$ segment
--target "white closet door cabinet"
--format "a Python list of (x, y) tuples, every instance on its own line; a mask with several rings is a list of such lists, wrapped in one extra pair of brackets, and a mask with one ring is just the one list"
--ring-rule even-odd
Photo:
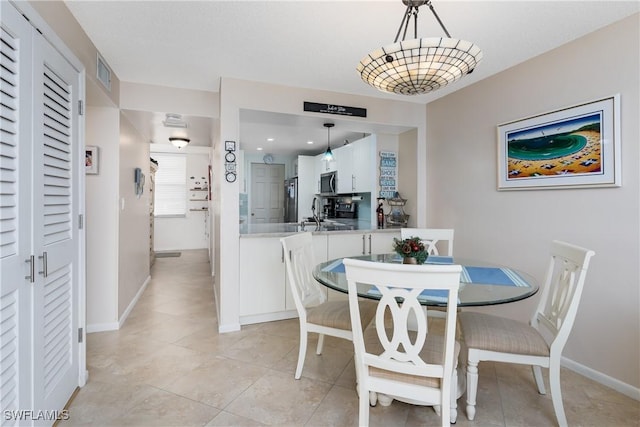
[[(0, 100), (0, 236), (0, 263), (2, 279), (0, 286), (0, 407), (5, 410), (61, 411), (80, 381), (78, 330), (80, 267), (80, 232), (78, 228), (81, 174), (84, 158), (81, 154), (79, 103), (82, 88), (81, 75), (9, 2), (1, 2), (2, 96)], [(2, 419), (3, 424), (33, 425), (52, 425), (55, 419)]]
[(31, 349), (31, 323), (29, 314), (31, 293), (30, 279), (25, 279), (25, 275), (35, 278), (35, 259), (31, 259), (30, 225), (31, 211), (30, 197), (31, 175), (30, 161), (31, 155), (31, 127), (29, 121), (23, 121), (18, 118), (31, 114), (31, 94), (28, 85), (19, 85), (21, 71), (32, 68), (30, 50), (22, 47), (31, 46), (32, 28), (8, 2), (1, 2), (2, 26), (0, 36), (0, 54), (2, 58), (2, 97), (0, 103), (0, 398), (0, 407), (4, 410), (24, 409), (30, 406), (30, 388), (22, 385), (31, 383), (30, 357)]
[(80, 142), (78, 133), (79, 75), (67, 61), (51, 46), (41, 39), (41, 43), (34, 43), (34, 144), (34, 164), (39, 166), (33, 168), (33, 243), (38, 262), (39, 280), (34, 288), (33, 338), (34, 378), (34, 403), (36, 408), (63, 408), (78, 383), (78, 318), (77, 307), (78, 281), (78, 266), (74, 264), (79, 235), (77, 224), (79, 192), (79, 163), (75, 158), (74, 149)]

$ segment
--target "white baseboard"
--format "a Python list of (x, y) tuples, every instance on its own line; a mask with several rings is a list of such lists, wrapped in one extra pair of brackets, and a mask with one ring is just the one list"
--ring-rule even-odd
[(298, 314), (296, 310), (290, 310), (286, 311), (256, 315), (242, 316), (240, 318), (240, 324), (245, 325), (259, 323), (275, 321), (288, 319), (297, 318)]
[(224, 333), (240, 331), (241, 329), (240, 324), (238, 323), (236, 324), (223, 325), (219, 325), (218, 330), (219, 333)]
[(124, 323), (130, 313), (137, 303), (147, 286), (150, 281), (151, 277), (149, 275), (145, 280), (141, 287), (132, 300), (127, 308), (124, 312), (119, 321), (115, 322), (101, 323), (87, 324), (86, 328), (87, 328), (86, 332), (89, 333), (112, 331), (119, 330)]
[(122, 326), (133, 309), (142, 295), (147, 286), (151, 279), (150, 274), (146, 279), (130, 303), (123, 313), (119, 320), (119, 324), (118, 329)]
[(640, 401), (640, 388), (634, 387), (619, 380), (611, 377), (586, 366), (564, 357), (562, 356), (561, 365), (573, 371), (597, 382), (621, 393), (637, 401)]
[(110, 322), (108, 323), (101, 323), (87, 324), (86, 328), (87, 328), (86, 332), (89, 333), (101, 332), (108, 331), (114, 331), (119, 329), (119, 323), (117, 322)]

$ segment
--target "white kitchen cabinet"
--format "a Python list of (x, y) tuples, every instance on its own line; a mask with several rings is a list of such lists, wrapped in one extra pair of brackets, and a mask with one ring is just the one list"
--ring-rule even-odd
[(360, 233), (348, 233), (332, 234), (328, 235), (328, 259), (333, 259), (342, 257), (364, 255), (379, 253), (388, 253), (393, 251), (393, 237), (400, 238), (400, 229), (396, 231), (368, 231)]
[[(348, 233), (328, 234), (327, 246), (328, 260), (352, 256), (366, 255), (374, 253), (388, 253), (393, 252), (393, 237), (400, 237), (400, 230), (395, 231), (370, 231), (359, 233)], [(347, 299), (347, 295), (336, 291), (329, 290), (329, 300), (342, 300)]]
[[(297, 313), (286, 276), (284, 254), (280, 240), (281, 236), (275, 237), (240, 238), (240, 304), (239, 311), (241, 324), (249, 324), (297, 317)], [(316, 259), (318, 263), (327, 260), (327, 242), (326, 235), (314, 235), (313, 240)]]
[(240, 238), (240, 245), (240, 316), (253, 316), (268, 313), (285, 311), (285, 270), (282, 246), (278, 237), (261, 237), (259, 238)]
[(354, 190), (354, 171), (353, 164), (354, 160), (353, 155), (354, 152), (352, 143), (335, 149), (334, 154), (335, 162), (337, 166), (336, 170), (337, 174), (337, 183), (336, 190), (338, 194), (352, 193)]
[(349, 145), (352, 147), (351, 175), (352, 173), (352, 191), (358, 193), (375, 192), (376, 184), (376, 152), (377, 148), (375, 135), (371, 135), (355, 142)]
[(367, 137), (334, 149), (334, 161), (330, 162), (323, 160), (323, 155), (316, 156), (316, 192), (320, 192), (319, 183), (321, 174), (326, 172), (333, 171), (337, 171), (337, 185), (336, 192), (340, 194), (361, 193), (374, 192), (376, 187), (376, 138), (374, 134)]

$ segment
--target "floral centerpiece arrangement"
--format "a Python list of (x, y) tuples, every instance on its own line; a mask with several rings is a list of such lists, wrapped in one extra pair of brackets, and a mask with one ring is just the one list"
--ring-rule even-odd
[(428, 253), (425, 249), (425, 246), (419, 237), (412, 237), (402, 240), (394, 238), (394, 251), (404, 258), (403, 263), (413, 263), (411, 258), (415, 259), (417, 264), (423, 264), (428, 257)]

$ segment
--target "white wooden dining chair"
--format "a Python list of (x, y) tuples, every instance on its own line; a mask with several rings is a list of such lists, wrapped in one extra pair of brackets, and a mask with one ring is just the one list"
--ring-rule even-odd
[[(447, 242), (446, 251), (446, 256), (452, 257), (453, 255), (454, 229), (417, 228), (401, 228), (401, 239), (405, 239), (413, 237), (418, 237), (425, 245), (428, 254), (437, 256), (441, 254), (438, 249), (438, 242)], [(438, 307), (434, 307), (428, 310), (428, 315), (432, 317), (443, 317), (443, 310)]]
[[(298, 360), (294, 379), (300, 379), (305, 361), (308, 338), (308, 333), (319, 333), (316, 351), (317, 356), (321, 354), (325, 335), (352, 340), (351, 323), (348, 301), (327, 301), (326, 293), (312, 275), (313, 269), (316, 265), (312, 241), (312, 234), (308, 232), (302, 232), (280, 239), (283, 247), (288, 281), (299, 318), (300, 330), (300, 340)], [(358, 319), (364, 324), (369, 324), (374, 317), (376, 304), (372, 301), (363, 301)]]
[(564, 242), (553, 241), (551, 247), (551, 258), (542, 289), (541, 299), (528, 324), (492, 315), (472, 312), (464, 312), (459, 315), (462, 333), (468, 350), (467, 361), (467, 416), (469, 420), (474, 420), (478, 380), (478, 362), (483, 361), (491, 361), (531, 365), (539, 393), (546, 394), (541, 367), (549, 368), (549, 380), (553, 405), (557, 421), (560, 426), (566, 426), (567, 422), (562, 401), (560, 378), (560, 364), (562, 352), (574, 322), (590, 260), (596, 252)]
[(443, 241), (447, 241), (447, 249), (446, 256), (453, 256), (454, 229), (417, 228), (401, 228), (401, 238), (402, 240), (413, 237), (418, 237), (425, 244), (427, 252), (431, 255), (440, 255), (437, 245), (438, 242)]
[[(457, 375), (457, 363), (460, 346), (455, 340), (457, 299), (461, 265), (419, 265), (389, 264), (345, 258), (344, 262), (348, 284), (359, 398), (359, 426), (368, 426), (370, 403), (375, 405), (378, 392), (408, 403), (439, 407), (442, 427), (456, 421)], [(424, 290), (445, 290), (448, 297), (447, 312), (443, 336), (427, 330), (427, 320), (418, 298)], [(357, 315), (362, 302), (358, 297), (356, 283), (375, 286), (381, 297), (377, 305), (375, 321), (368, 328)]]

